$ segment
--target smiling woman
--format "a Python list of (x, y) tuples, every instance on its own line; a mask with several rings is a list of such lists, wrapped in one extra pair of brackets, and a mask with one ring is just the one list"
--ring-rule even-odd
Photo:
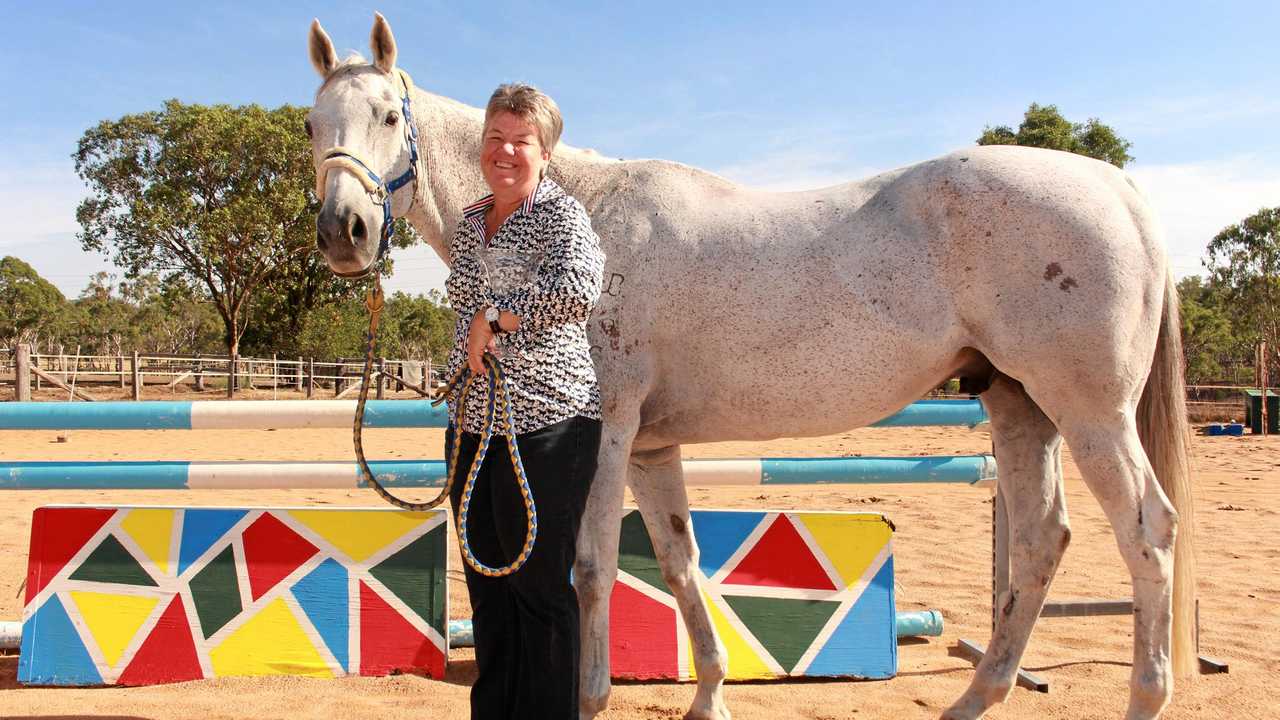
[[(472, 718), (576, 718), (578, 714), (579, 604), (570, 576), (581, 519), (595, 471), (601, 433), (600, 395), (586, 333), (586, 322), (600, 295), (604, 257), (584, 207), (545, 175), (563, 125), (559, 110), (552, 99), (529, 85), (499, 86), (486, 108), (479, 155), (480, 172), (492, 193), (467, 207), (452, 240), (453, 262), (447, 284), (451, 306), (458, 312), (456, 343), (449, 362), (451, 375), (467, 364), (476, 374), (484, 373), (483, 353), (500, 348), (514, 419), (514, 432), (533, 495), (537, 498), (538, 540), (524, 568), (506, 577), (485, 577), (467, 565), (466, 580), (473, 611), (478, 675), (471, 694)], [(504, 453), (485, 454), (479, 474), (485, 483), (471, 495), (471, 546), (489, 562), (508, 562), (523, 546), (526, 516), (510, 459)], [(460, 385), (450, 398), (451, 426), (446, 438), (448, 458), (458, 446), (452, 472), (471, 466), (482, 438), (486, 399), (476, 392), (463, 398)], [(530, 266), (500, 278), (494, 258), (503, 253)], [(454, 507), (458, 507), (463, 484), (455, 482)]]

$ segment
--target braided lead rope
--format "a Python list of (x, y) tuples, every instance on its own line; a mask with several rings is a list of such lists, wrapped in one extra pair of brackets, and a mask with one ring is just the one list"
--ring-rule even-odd
[[(465, 560), (477, 572), (488, 577), (502, 577), (518, 571), (527, 561), (533, 549), (537, 534), (537, 520), (536, 507), (514, 434), (509, 395), (506, 391), (500, 363), (492, 355), (486, 354), (484, 358), (491, 378), (484, 431), (462, 493), (458, 524), (459, 545)], [(470, 547), (467, 529), (467, 522), (473, 492), (483, 459), (487, 453), (492, 436), (498, 407), (501, 407), (501, 430), (506, 439), (515, 476), (526, 510), (526, 532), (525, 541), (519, 554), (509, 565), (499, 568), (487, 566), (476, 558)], [(453, 464), (456, 465), (459, 443), (455, 442)]]
[[(458, 537), (464, 560), (477, 572), (490, 577), (502, 577), (516, 572), (527, 562), (535, 543), (537, 532), (536, 507), (514, 433), (510, 401), (500, 363), (491, 355), (486, 353), (483, 358), (487, 367), (488, 393), (485, 425), (480, 444), (467, 474), (457, 526)], [(471, 496), (490, 442), (499, 405), (501, 409), (501, 429), (506, 438), (511, 460), (527, 513), (527, 528), (524, 546), (515, 560), (505, 567), (494, 568), (481, 563), (471, 550), (468, 537), (467, 524)], [(367, 463), (362, 444), (364, 413), (370, 385), (375, 340), (384, 298), (379, 279), (375, 273), (373, 287), (366, 297), (366, 305), (370, 313), (370, 324), (366, 339), (365, 360), (353, 426), (354, 446), (363, 479), (385, 500), (391, 504), (410, 511), (422, 511), (435, 508), (448, 498), (456, 478), (461, 443), (455, 438), (446, 471), (445, 484), (438, 496), (424, 503), (409, 502), (396, 497), (379, 482)], [(463, 427), (466, 401), (473, 385), (483, 377), (469, 372), (468, 366), (464, 364), (438, 393), (433, 405), (440, 404), (458, 384), (463, 383), (458, 406), (456, 428)]]

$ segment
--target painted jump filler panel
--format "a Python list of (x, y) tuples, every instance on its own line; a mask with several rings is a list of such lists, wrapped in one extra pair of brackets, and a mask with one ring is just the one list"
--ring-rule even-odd
[(443, 678), (447, 656), (446, 511), (414, 513), (388, 509), (281, 509), (55, 506), (38, 508), (34, 514), (17, 680), (32, 685), (142, 685), (228, 676), (287, 675), (330, 677), (413, 671)]
[[(801, 676), (888, 679), (897, 673), (897, 652), (892, 553), (892, 528), (882, 515), (870, 513), (693, 510), (690, 518), (701, 551), (700, 567), (714, 624), (731, 657), (729, 679), (743, 680)], [(613, 589), (610, 611), (612, 676), (633, 679), (695, 679), (692, 657), (683, 621), (661, 573), (638, 509), (624, 515), (619, 557), (619, 578)]]

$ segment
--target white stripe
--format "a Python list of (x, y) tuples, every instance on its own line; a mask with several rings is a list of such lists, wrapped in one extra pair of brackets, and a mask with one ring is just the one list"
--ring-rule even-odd
[(352, 427), (354, 420), (356, 400), (313, 400), (302, 403), (295, 401), (264, 401), (231, 402), (213, 401), (196, 401), (191, 404), (191, 425), (193, 430), (214, 429), (328, 428)]
[(726, 485), (758, 485), (762, 483), (762, 462), (758, 459), (738, 459), (734, 460), (684, 460), (682, 464), (686, 486), (700, 487)]
[(784, 599), (796, 599), (834, 601), (840, 602), (852, 597), (856, 600), (856, 594), (852, 591), (847, 589), (838, 591), (804, 588), (735, 584), (725, 584), (716, 584), (715, 591), (723, 595), (762, 597)]
[(352, 489), (358, 486), (359, 477), (356, 463), (350, 462), (310, 463), (270, 462), (258, 463), (192, 463), (188, 470), (188, 487), (194, 489), (313, 488), (329, 488)]
[(677, 604), (674, 597), (655, 588), (637, 577), (619, 569), (618, 574), (618, 581), (622, 581), (626, 586), (665, 606), (678, 610)]

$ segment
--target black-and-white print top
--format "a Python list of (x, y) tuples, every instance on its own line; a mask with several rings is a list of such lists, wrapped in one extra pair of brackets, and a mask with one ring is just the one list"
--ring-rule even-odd
[[(485, 247), (484, 212), (494, 203), (491, 195), (467, 207), (451, 241), (451, 272), (446, 282), (449, 304), (458, 313), (454, 345), (448, 360), (449, 378), (467, 363), (466, 349), (468, 330), (477, 312), (491, 305), (520, 317), (520, 330), (499, 336), (500, 357), (511, 402), (515, 435), (531, 432), (575, 416), (601, 419), (600, 396), (586, 333), (586, 323), (600, 296), (605, 257), (584, 207), (550, 179), (543, 179), (530, 197), (501, 226), (487, 246), (543, 252), (533, 283), (504, 297), (492, 296), (478, 252)], [(481, 433), (484, 427), (487, 397), (479, 383), (468, 396), (463, 431)], [(456, 426), (460, 385), (448, 399), (450, 423)]]

